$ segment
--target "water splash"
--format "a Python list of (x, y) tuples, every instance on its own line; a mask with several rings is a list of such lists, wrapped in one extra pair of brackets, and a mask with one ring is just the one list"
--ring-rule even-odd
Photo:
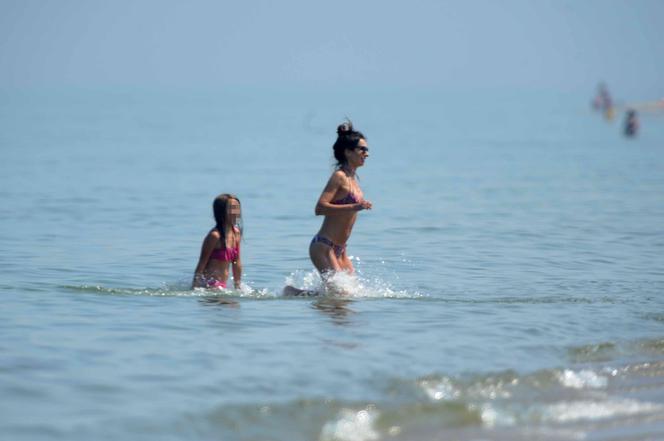
[[(350, 274), (343, 272), (339, 272), (332, 275), (329, 279), (329, 283), (333, 286), (333, 290), (341, 294), (345, 297), (360, 298), (391, 298), (410, 299), (425, 298), (427, 296), (416, 291), (398, 290), (392, 287), (390, 283), (377, 277), (368, 278), (358, 273), (354, 274)], [(307, 291), (311, 291), (319, 294), (323, 294), (327, 293), (323, 286), (323, 282), (317, 271), (306, 271), (298, 270), (286, 277), (285, 284)]]

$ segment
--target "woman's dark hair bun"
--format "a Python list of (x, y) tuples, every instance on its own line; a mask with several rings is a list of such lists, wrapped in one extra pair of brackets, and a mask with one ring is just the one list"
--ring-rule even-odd
[(356, 148), (360, 140), (365, 138), (361, 132), (355, 130), (352, 123), (348, 118), (346, 121), (337, 127), (337, 140), (333, 146), (334, 156), (337, 161), (337, 166), (340, 167), (347, 163), (347, 159), (345, 155), (345, 150), (351, 150)]
[(352, 131), (353, 133), (353, 126), (351, 121), (347, 119), (344, 123), (340, 124), (337, 128), (337, 132), (338, 136), (346, 135), (351, 133)]

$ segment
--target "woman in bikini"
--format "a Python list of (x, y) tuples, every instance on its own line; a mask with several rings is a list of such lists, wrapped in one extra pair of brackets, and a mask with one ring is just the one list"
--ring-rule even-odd
[(361, 132), (354, 130), (352, 123), (348, 120), (337, 128), (338, 137), (333, 147), (334, 155), (337, 162), (336, 169), (327, 183), (315, 207), (315, 214), (324, 216), (323, 224), (311, 242), (309, 252), (311, 260), (324, 279), (336, 272), (343, 271), (350, 273), (355, 272), (353, 266), (347, 254), (346, 245), (359, 211), (372, 208), (372, 203), (363, 198), (363, 194), (356, 177), (357, 168), (363, 166), (369, 155), (366, 139)]
[(235, 196), (230, 194), (222, 194), (214, 199), (213, 208), (216, 225), (207, 235), (203, 242), (198, 264), (196, 268), (191, 288), (201, 287), (208, 288), (225, 288), (229, 275), (229, 270), (232, 264), (233, 281), (235, 289), (240, 289), (241, 284), (242, 268), (240, 256), (240, 242), (243, 231), (237, 225), (241, 215), (241, 208), (239, 199)]

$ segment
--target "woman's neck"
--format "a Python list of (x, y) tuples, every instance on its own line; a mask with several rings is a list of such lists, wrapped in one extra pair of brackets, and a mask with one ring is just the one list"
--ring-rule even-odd
[(355, 176), (356, 171), (356, 167), (354, 167), (349, 164), (346, 164), (342, 166), (341, 169), (347, 176), (354, 178)]

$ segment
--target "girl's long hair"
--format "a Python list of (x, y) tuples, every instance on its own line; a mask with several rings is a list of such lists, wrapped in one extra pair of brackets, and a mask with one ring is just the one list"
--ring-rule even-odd
[[(223, 193), (215, 198), (213, 204), (213, 210), (216, 224), (215, 228), (220, 231), (222, 248), (226, 248), (226, 231), (228, 207), (230, 200), (236, 200), (241, 209), (241, 204), (239, 198), (233, 194)], [(241, 215), (238, 219), (240, 232), (240, 236), (242, 239), (243, 228), (241, 219)]]

